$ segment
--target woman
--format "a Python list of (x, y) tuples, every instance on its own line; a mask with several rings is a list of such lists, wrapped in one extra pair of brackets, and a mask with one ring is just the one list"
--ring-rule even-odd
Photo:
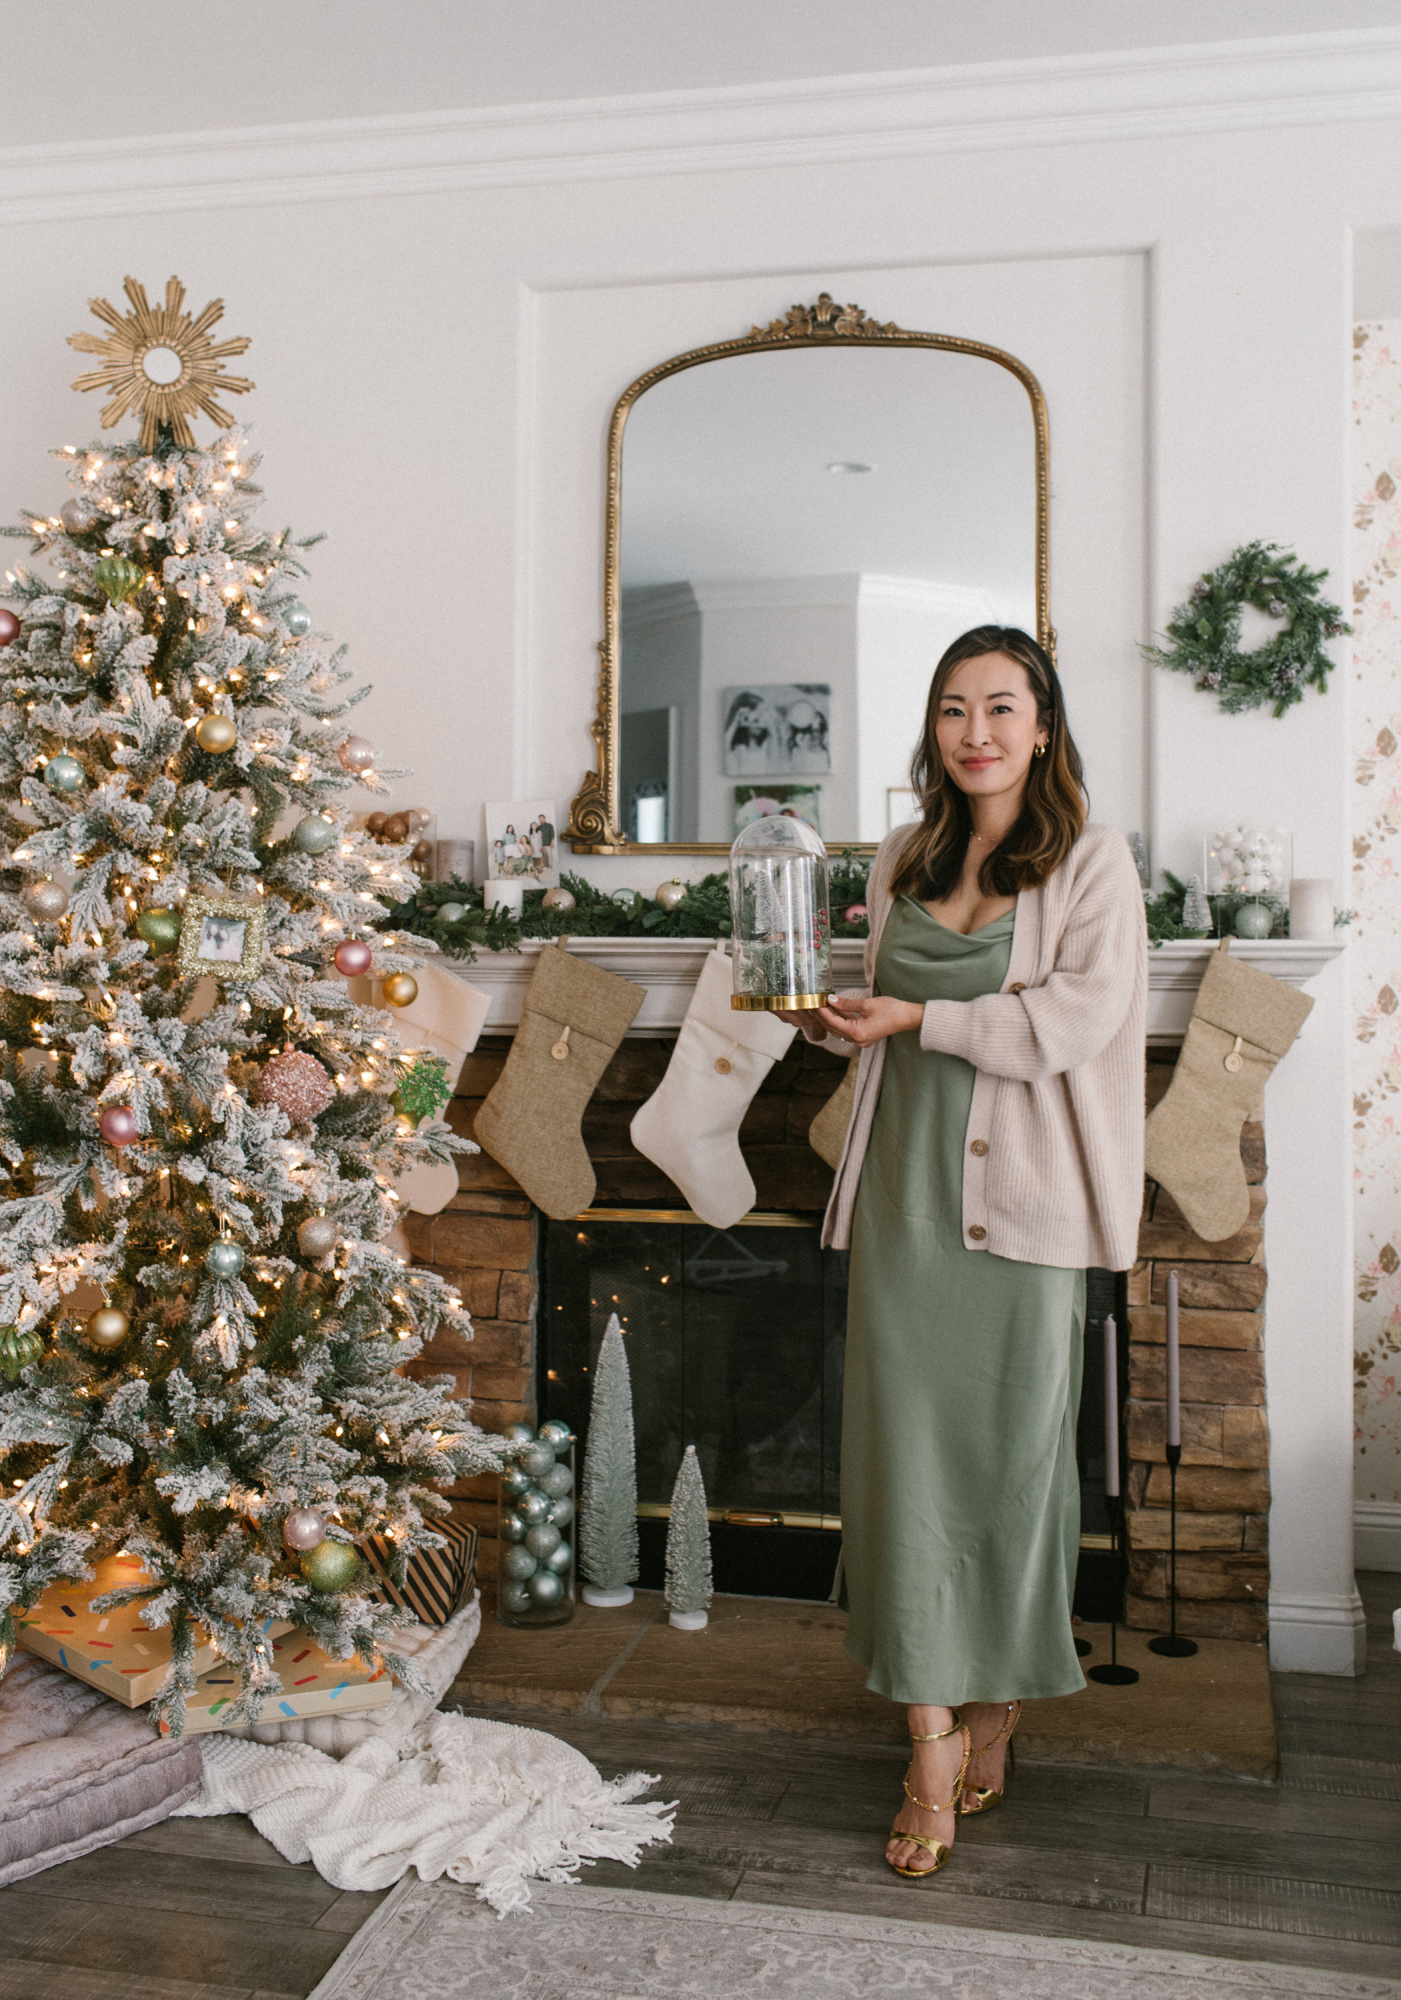
[(847, 1645), (874, 1690), (906, 1705), (914, 1755), (885, 1858), (902, 1874), (922, 1880), (947, 1861), (957, 1814), (989, 1809), (1002, 1795), (1004, 1757), (1024, 1698), (1050, 1698), (1083, 1688), (1069, 1617), (1080, 1535), (1075, 1432), (1080, 1386), (1086, 1266), (1124, 1269), (1134, 1261), (1142, 1179), (1142, 1079), (1147, 973), (1142, 891), (1124, 838), (1087, 822), (1082, 773), (1052, 661), (1025, 632), (988, 626), (964, 634), (938, 662), (912, 778), (923, 815), (882, 842), (869, 879), (868, 997), (839, 997), (814, 1014), (787, 1017), (838, 1052), (860, 1051), (855, 1101), (822, 1240), (851, 1250), (841, 1489)]

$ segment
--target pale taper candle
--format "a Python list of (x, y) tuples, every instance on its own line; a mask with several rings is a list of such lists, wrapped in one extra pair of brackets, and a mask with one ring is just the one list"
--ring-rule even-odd
[(1114, 1317), (1110, 1314), (1104, 1323), (1105, 1429), (1105, 1492), (1107, 1498), (1117, 1498), (1120, 1492), (1119, 1434), (1119, 1407), (1117, 1373), (1117, 1329)]
[(1168, 1445), (1181, 1447), (1179, 1327), (1178, 1272), (1174, 1269), (1168, 1273), (1166, 1297), (1166, 1440)]

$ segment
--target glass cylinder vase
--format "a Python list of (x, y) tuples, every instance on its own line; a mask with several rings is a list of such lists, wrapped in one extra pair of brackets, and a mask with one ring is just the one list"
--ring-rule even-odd
[(507, 1436), (514, 1448), (512, 1461), (501, 1477), (498, 1508), (497, 1618), (510, 1626), (559, 1625), (572, 1619), (575, 1602), (575, 1526), (574, 1437), (566, 1425), (554, 1419), (543, 1424), (538, 1432), (523, 1424), (513, 1426)]
[(806, 823), (782, 814), (757, 819), (743, 829), (731, 847), (729, 874), (734, 955), (733, 1008), (743, 1010), (795, 1010), (821, 1007), (829, 997), (830, 917), (827, 852), (819, 835)]

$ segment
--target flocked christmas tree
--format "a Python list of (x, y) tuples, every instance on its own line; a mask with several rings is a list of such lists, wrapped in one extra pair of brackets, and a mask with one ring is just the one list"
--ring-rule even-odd
[[(385, 1657), (394, 1610), (368, 1597), (353, 1540), (388, 1535), (400, 1566), (447, 1504), (432, 1490), (501, 1461), (438, 1383), (399, 1374), (444, 1317), (468, 1330), (457, 1296), (434, 1274), (408, 1270), (393, 1245), (396, 1175), (460, 1147), (436, 1117), (418, 1125), (435, 1072), (404, 1051), (389, 1015), (351, 1002), (344, 975), (375, 969), (400, 1005), (413, 999), (412, 962), (370, 925), (402, 892), (406, 854), (350, 829), (346, 789), (380, 784), (369, 745), (345, 731), (348, 672), (296, 594), (305, 544), (258, 526), (248, 439), (232, 427), (197, 450), (186, 419), (201, 407), (219, 423), (220, 356), (247, 343), (210, 344), (217, 304), (192, 322), (174, 280), (159, 311), (128, 281), (131, 315), (94, 302), (112, 336), (76, 338), (109, 364), (79, 385), (114, 389), (103, 423), (140, 410), (142, 441), (63, 452), (71, 497), (26, 523), (36, 562), (7, 574), (13, 612), (0, 611), (0, 1339), (0, 1611), (0, 1648), (13, 1642), (14, 1616), (56, 1579), (90, 1579), (92, 1561), (122, 1548), (143, 1559), (150, 1579), (145, 1621), (170, 1628), (176, 1673), (162, 1706), (178, 1727), (197, 1625), (241, 1671), (245, 1713), (279, 1687), (261, 1629), (276, 1617), (307, 1628), (330, 1654)], [(174, 387), (157, 390), (143, 369), (150, 348), (173, 350), (184, 370)]]
[(666, 1546), (665, 1600), (669, 1610), (669, 1623), (682, 1629), (696, 1630), (706, 1626), (713, 1589), (708, 1513), (702, 1475), (694, 1445), (687, 1445), (673, 1489)]
[(578, 1544), (580, 1566), (586, 1581), (582, 1596), (591, 1604), (616, 1607), (631, 1601), (639, 1569), (635, 1440), (630, 1373), (618, 1315), (610, 1316), (596, 1363), (581, 1487)]

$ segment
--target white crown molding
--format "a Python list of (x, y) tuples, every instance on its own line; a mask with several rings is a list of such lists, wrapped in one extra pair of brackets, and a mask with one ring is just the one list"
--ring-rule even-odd
[(687, 582), (625, 588), (622, 592), (622, 613), (627, 635), (634, 636), (641, 630), (699, 618), (700, 608), (691, 585)]
[(783, 576), (721, 580), (693, 579), (690, 587), (703, 614), (794, 609), (855, 608), (862, 580), (857, 573), (838, 573), (814, 576)]
[(758, 168), (1383, 119), (1401, 116), (1401, 28), (1383, 28), (622, 97), (0, 149), (0, 221), (14, 223), (166, 211), (186, 211), (595, 179)]

